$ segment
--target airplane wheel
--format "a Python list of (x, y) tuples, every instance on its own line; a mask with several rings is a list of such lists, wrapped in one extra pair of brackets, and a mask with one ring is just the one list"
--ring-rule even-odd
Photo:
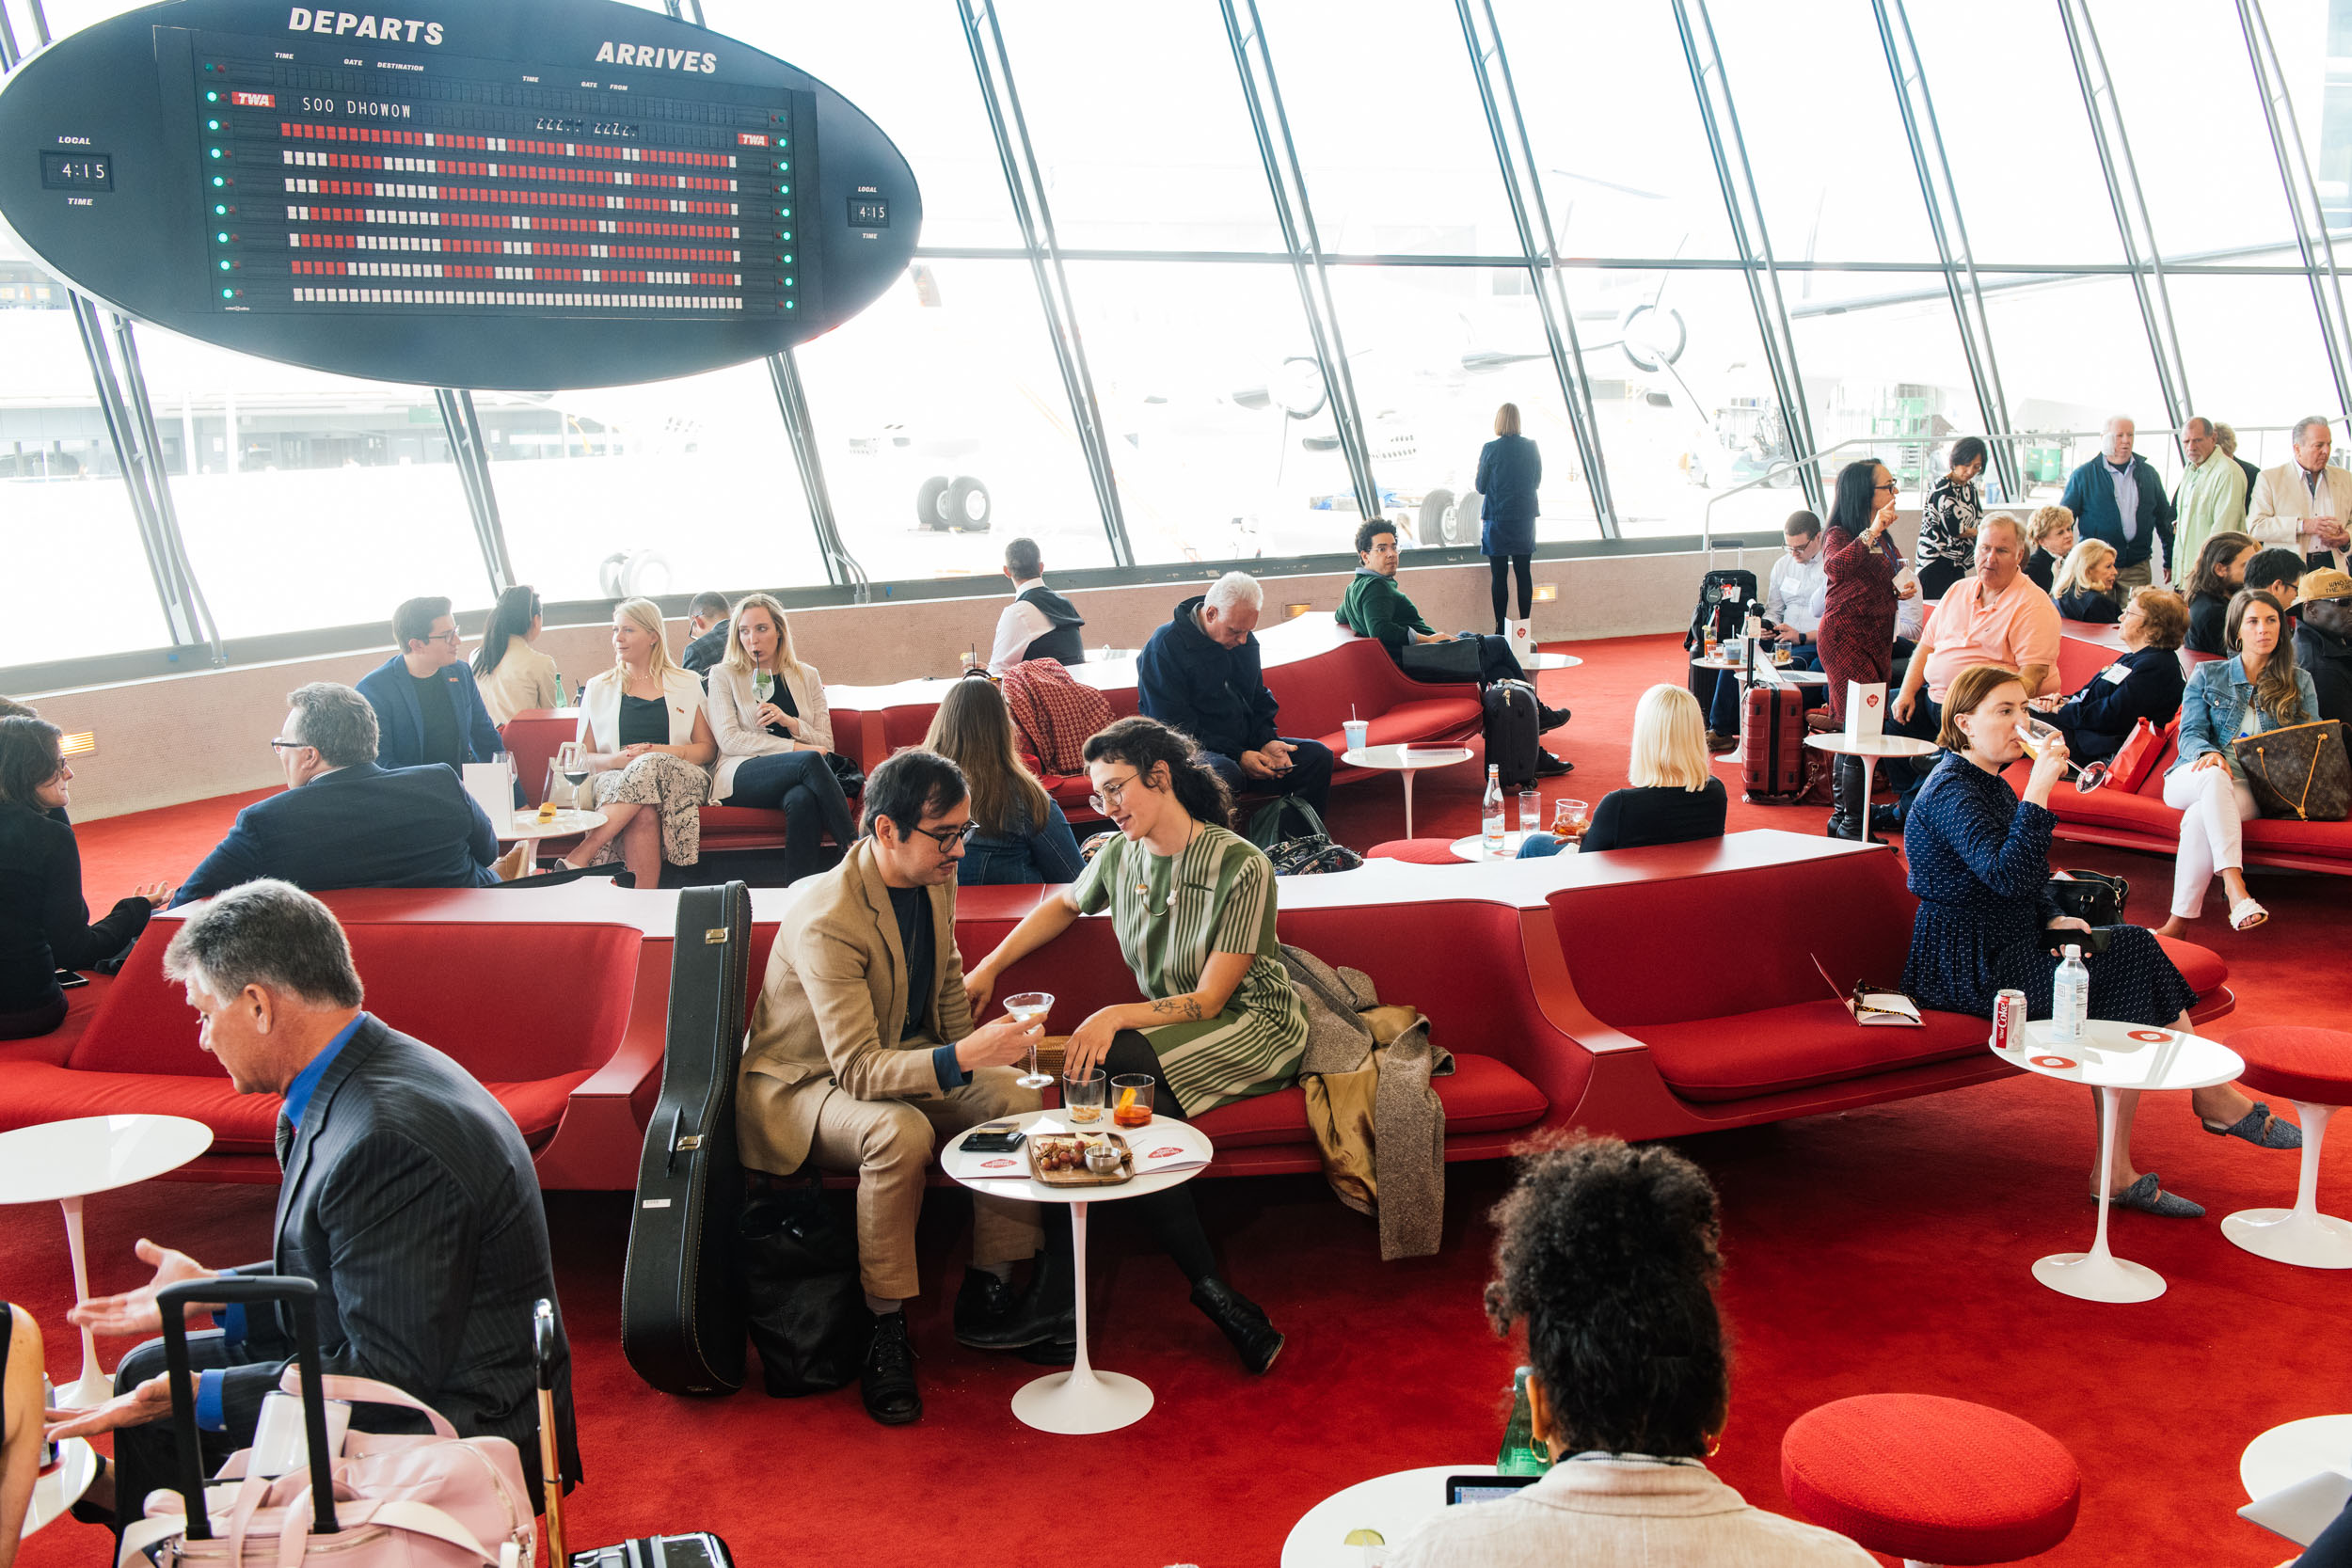
[(983, 483), (974, 477), (959, 476), (947, 489), (940, 504), (941, 514), (947, 527), (957, 531), (989, 531), (992, 520), (992, 502), (989, 491)]
[(935, 476), (925, 481), (918, 488), (915, 503), (916, 520), (921, 527), (930, 531), (942, 531), (947, 526), (947, 515), (942, 504), (950, 487), (950, 482), (946, 477)]

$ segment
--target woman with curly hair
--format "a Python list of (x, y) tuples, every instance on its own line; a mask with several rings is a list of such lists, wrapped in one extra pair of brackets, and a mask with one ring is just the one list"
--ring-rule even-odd
[(1505, 1499), (1447, 1510), (1416, 1529), (1390, 1559), (1392, 1568), (1595, 1568), (1629, 1562), (1740, 1564), (1743, 1568), (1865, 1568), (1876, 1560), (1843, 1536), (1754, 1508), (1705, 1466), (1726, 1422), (1730, 1381), (1724, 1330), (1715, 1296), (1722, 1268), (1717, 1197), (1704, 1173), (1664, 1146), (1576, 1135), (1527, 1156), (1516, 1188), (1495, 1211), (1497, 1276), (1486, 1290), (1486, 1312), (1499, 1336), (1525, 1322), (1532, 1432), (1555, 1461), (1544, 1478)]
[[(1280, 959), (1276, 935), (1278, 886), (1266, 855), (1230, 830), (1231, 800), (1220, 776), (1200, 761), (1192, 736), (1139, 716), (1114, 722), (1088, 740), (1084, 753), (1095, 792), (1090, 802), (1118, 831), (1071, 885), (1050, 890), (1020, 925), (964, 977), (976, 1016), (1017, 961), (1066, 933), (1081, 914), (1109, 912), (1120, 948), (1146, 1001), (1103, 1007), (1081, 1021), (1065, 1048), (1064, 1075), (1077, 1077), (1095, 1069), (1154, 1079), (1154, 1112), (1187, 1120), (1225, 1104), (1288, 1087), (1295, 1080), (1307, 1045), (1308, 1019)], [(1220, 1278), (1187, 1185), (1129, 1200), (1192, 1283), (1192, 1302), (1222, 1330), (1249, 1372), (1265, 1372), (1285, 1342), (1263, 1311)]]

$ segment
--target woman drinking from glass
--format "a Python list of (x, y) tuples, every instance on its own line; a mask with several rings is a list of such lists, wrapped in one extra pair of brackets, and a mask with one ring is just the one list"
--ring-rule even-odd
[(782, 604), (770, 594), (754, 592), (736, 601), (724, 656), (708, 673), (706, 709), (720, 758), (710, 791), (715, 804), (783, 811), (787, 817), (786, 873), (787, 882), (822, 868), (827, 860), (821, 838), (830, 832), (836, 851), (845, 851), (857, 835), (849, 804), (829, 756), (833, 735), (820, 673), (798, 658)]
[[(1195, 760), (1191, 738), (1152, 720), (1131, 717), (1098, 732), (1084, 748), (1095, 805), (1119, 832), (1072, 885), (1053, 890), (965, 979), (977, 1013), (1011, 966), (1066, 932), (1080, 915), (1109, 911), (1122, 954), (1147, 1001), (1101, 1008), (1083, 1021), (1067, 1043), (1064, 1075), (1079, 1079), (1093, 1069), (1152, 1077), (1156, 1109), (1183, 1119), (1293, 1084), (1306, 1049), (1308, 1019), (1278, 955), (1277, 882), (1265, 854), (1230, 830), (1231, 798), (1217, 775)], [(1192, 1300), (1223, 1332), (1252, 1373), (1269, 1368), (1284, 1340), (1261, 1310), (1220, 1279), (1187, 1185), (1129, 1201), (1144, 1212), (1162, 1243), (1192, 1283)]]
[[(1991, 1019), (1996, 993), (2010, 988), (2025, 993), (2028, 1018), (2051, 1018), (2058, 945), (2083, 945), (2090, 976), (2089, 1015), (2091, 1019), (2189, 1031), (2196, 995), (2153, 933), (2132, 924), (2103, 927), (2104, 950), (2092, 950), (2092, 927), (2060, 912), (2049, 894), (2048, 850), (2057, 820), (2047, 804), (2070, 760), (2063, 739), (2042, 731), (2022, 801), (2001, 775), (2026, 752), (2020, 729), (2030, 721), (2026, 694), (2013, 672), (1981, 664), (1963, 671), (1947, 690), (1939, 741), (1946, 751), (1905, 818), (1908, 885), (1920, 900), (1901, 986), (1921, 1006)], [(2137, 1173), (2130, 1164), (2130, 1135), (2139, 1093), (2122, 1094), (2106, 1187), (2112, 1203), (2171, 1218), (2201, 1215), (2202, 1207), (2163, 1191), (2156, 1172)], [(2191, 1091), (2191, 1104), (2208, 1132), (2232, 1134), (2267, 1148), (2300, 1148), (2299, 1132), (2230, 1085)]]

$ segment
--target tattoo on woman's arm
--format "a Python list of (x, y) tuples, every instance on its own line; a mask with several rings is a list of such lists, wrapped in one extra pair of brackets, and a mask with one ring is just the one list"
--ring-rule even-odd
[(1155, 1014), (1176, 1015), (1188, 1021), (1197, 1021), (1202, 1016), (1200, 1002), (1190, 995), (1156, 1000), (1150, 1006)]

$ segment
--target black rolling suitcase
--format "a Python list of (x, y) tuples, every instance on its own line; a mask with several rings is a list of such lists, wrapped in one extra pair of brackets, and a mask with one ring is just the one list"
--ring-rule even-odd
[(1484, 713), (1483, 726), (1486, 764), (1499, 769), (1501, 785), (1505, 791), (1533, 786), (1538, 776), (1541, 727), (1540, 709), (1534, 687), (1526, 682), (1506, 680), (1492, 683), (1483, 692)]
[[(546, 1528), (550, 1568), (734, 1568), (731, 1554), (723, 1540), (714, 1532), (701, 1531), (636, 1538), (612, 1545), (569, 1552), (563, 1517), (563, 1489), (560, 1481), (548, 1481), (544, 1494)], [(534, 1339), (538, 1376), (538, 1405), (543, 1460), (548, 1477), (555, 1476), (553, 1387), (555, 1368), (553, 1304), (544, 1299), (535, 1305)]]
[(628, 1364), (652, 1386), (668, 1393), (733, 1393), (744, 1382), (746, 1333), (742, 1291), (733, 1264), (742, 1185), (735, 1131), (735, 1085), (745, 1037), (750, 926), (749, 890), (739, 881), (679, 893), (661, 1088), (644, 1146), (625, 1267), (621, 1338)]

